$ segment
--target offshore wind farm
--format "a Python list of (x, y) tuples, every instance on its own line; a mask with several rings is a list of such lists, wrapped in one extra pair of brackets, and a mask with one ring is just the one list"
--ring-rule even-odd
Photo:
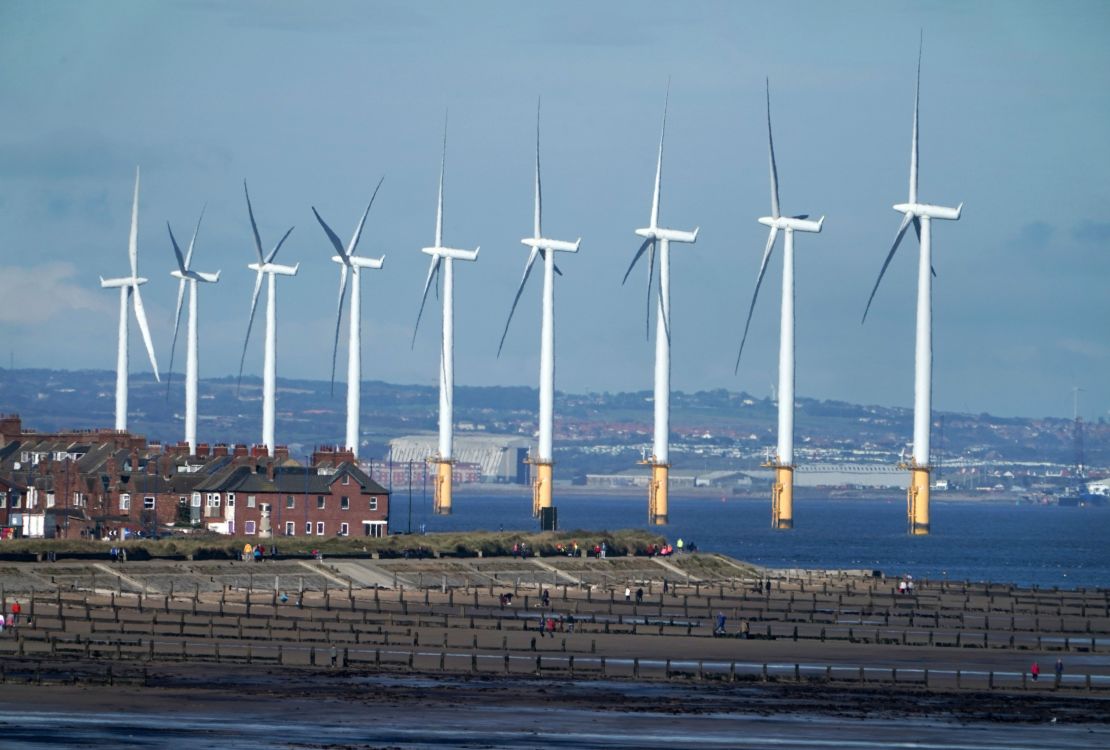
[(1104, 747), (1110, 734), (1104, 705), (1110, 688), (1110, 336), (1109, 146), (1103, 132), (1110, 115), (1110, 10), (1103, 3), (915, 4), (592, 3), (296, 2), (117, 4), (10, 2), (0, 9), (0, 309), (0, 709), (12, 745), (242, 747), (261, 744), (420, 747), (449, 743), (504, 747), (763, 746)]

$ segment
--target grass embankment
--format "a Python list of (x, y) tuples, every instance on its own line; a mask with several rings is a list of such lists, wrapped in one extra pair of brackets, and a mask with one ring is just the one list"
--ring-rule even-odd
[(280, 537), (275, 539), (198, 533), (157, 540), (133, 540), (125, 542), (32, 539), (3, 541), (0, 545), (0, 559), (15, 560), (41, 559), (53, 552), (57, 559), (104, 559), (112, 546), (125, 548), (130, 559), (233, 559), (240, 556), (246, 544), (276, 547), (280, 556), (306, 556), (317, 550), (325, 555), (354, 557), (378, 555), (382, 557), (431, 556), (484, 557), (510, 555), (515, 544), (526, 544), (530, 554), (548, 556), (564, 554), (576, 541), (581, 549), (590, 549), (604, 542), (609, 556), (645, 554), (651, 545), (665, 544), (664, 537), (644, 530), (594, 531), (575, 530), (555, 532), (450, 532), (421, 535), (392, 535), (384, 538), (350, 537), (315, 538), (311, 537)]

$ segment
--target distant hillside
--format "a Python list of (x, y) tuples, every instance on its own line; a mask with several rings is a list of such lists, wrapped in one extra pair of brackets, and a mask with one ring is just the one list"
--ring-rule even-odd
[[(754, 466), (762, 450), (775, 442), (776, 406), (771, 400), (722, 389), (672, 394), (672, 437), (680, 461), (711, 463), (725, 453), (744, 456)], [(652, 397), (650, 391), (616, 393), (556, 394), (556, 429), (560, 451), (582, 451), (594, 457), (581, 465), (608, 471), (627, 466), (651, 440)], [(1035, 461), (1071, 465), (1076, 458), (1073, 423), (1064, 419), (999, 418), (984, 414), (935, 414), (933, 448), (945, 461), (961, 458), (999, 462)], [(110, 427), (113, 423), (115, 373), (110, 371), (0, 370), (0, 411), (21, 413), (27, 427), (39, 429)], [(911, 410), (800, 398), (797, 403), (797, 439), (800, 456), (844, 460), (893, 460), (908, 442), (913, 431)], [(337, 383), (334, 396), (327, 381), (278, 379), (277, 438), (301, 455), (315, 445), (338, 442), (344, 433), (344, 385)], [(399, 435), (436, 429), (438, 404), (436, 388), (365, 381), (362, 387), (363, 456), (383, 456), (388, 440)], [(245, 377), (240, 387), (232, 377), (201, 380), (199, 439), (211, 442), (257, 442), (260, 434), (261, 380)], [(470, 430), (531, 436), (535, 430), (537, 391), (526, 387), (459, 387), (456, 392), (455, 415), (460, 434)], [(153, 440), (176, 442), (182, 436), (183, 378), (175, 374), (169, 387), (147, 375), (133, 375), (130, 382), (130, 429)], [(1110, 426), (1102, 420), (1084, 426), (1083, 447), (1088, 466), (1110, 466)]]

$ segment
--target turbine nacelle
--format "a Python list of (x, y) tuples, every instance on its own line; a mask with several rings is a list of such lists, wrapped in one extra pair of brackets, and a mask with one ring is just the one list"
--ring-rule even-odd
[(823, 215), (818, 221), (814, 221), (793, 217), (760, 217), (757, 222), (774, 229), (780, 229), (784, 230), (817, 233), (821, 231), (823, 223), (825, 217)]
[(106, 288), (135, 287), (148, 282), (148, 279), (141, 277), (130, 277), (107, 279), (100, 277), (101, 287)]
[(555, 240), (537, 237), (521, 239), (521, 244), (528, 246), (536, 250), (543, 251), (548, 250), (553, 251), (578, 252), (581, 241), (580, 237), (574, 242)]
[(340, 265), (354, 266), (361, 268), (379, 269), (383, 268), (385, 256), (375, 259), (356, 256), (344, 256), (335, 255), (330, 259)]
[(932, 219), (957, 220), (961, 217), (963, 203), (954, 208), (935, 205), (918, 203), (911, 203), (897, 204), (893, 206), (894, 210), (906, 214), (918, 217), (927, 217)]
[(184, 272), (177, 270), (172, 270), (170, 275), (181, 280), (191, 280), (210, 283), (215, 283), (219, 281), (220, 271), (214, 273), (199, 272), (188, 270)]
[(293, 266), (289, 266), (272, 263), (253, 263), (248, 265), (248, 268), (261, 274), (266, 273), (289, 276), (295, 276), (299, 268), (299, 263)]
[(467, 250), (443, 247), (426, 247), (421, 249), (422, 252), (434, 258), (450, 258), (455, 260), (470, 261), (476, 261), (479, 253), (480, 247), (476, 248), (473, 251)]
[(696, 242), (700, 227), (691, 232), (653, 227), (635, 229), (634, 234), (648, 239), (657, 240), (667, 240), (671, 242), (675, 242), (691, 244)]

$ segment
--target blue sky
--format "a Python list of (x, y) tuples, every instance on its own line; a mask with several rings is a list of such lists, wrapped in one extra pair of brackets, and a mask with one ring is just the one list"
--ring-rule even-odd
[[(527, 252), (518, 239), (531, 233), (535, 98), (543, 96), (544, 229), (549, 236), (583, 240), (579, 255), (562, 257), (556, 287), (557, 388), (571, 391), (650, 389), (653, 350), (643, 333), (645, 271), (619, 284), (648, 216), (664, 88), (672, 78), (661, 217), (666, 225), (702, 229), (696, 245), (675, 247), (672, 264), (673, 388), (688, 391), (721, 387), (768, 395), (777, 365), (780, 248), (766, 278), (739, 375), (732, 366), (766, 234), (755, 219), (769, 212), (763, 85), (770, 76), (783, 210), (827, 216), (823, 233), (797, 237), (797, 390), (800, 396), (911, 406), (917, 244), (902, 245), (863, 327), (859, 315), (901, 218), (889, 206), (906, 198), (917, 33), (925, 32), (921, 125), (921, 199), (946, 205), (967, 204), (961, 221), (934, 224), (934, 407), (1017, 416), (1071, 415), (1071, 385), (1083, 386), (1083, 415), (1106, 416), (1110, 405), (1110, 180), (1110, 45), (1110, 6), (1100, 2), (856, 3), (526, 3), (16, 2), (0, 4), (0, 295), (0, 353), (19, 367), (114, 368), (117, 297), (96, 279), (124, 274), (133, 172), (141, 164), (140, 270), (160, 364), (168, 364), (176, 283), (165, 221), (187, 236), (203, 203), (208, 206), (194, 267), (224, 273), (219, 284), (201, 290), (201, 377), (236, 372), (253, 280), (253, 252), (241, 181), (247, 178), (265, 244), (297, 225), (277, 260), (302, 265), (298, 278), (279, 280), (279, 376), (325, 378), (329, 376), (338, 268), (311, 205), (346, 239), (380, 175), (387, 175), (359, 250), (387, 256), (385, 269), (363, 275), (364, 378), (435, 384), (439, 315), (431, 313), (413, 351), (408, 348), (431, 243), (444, 112), (450, 109), (444, 240), (455, 247), (482, 247), (480, 259), (456, 272), (456, 377), (459, 384), (535, 384), (538, 364), (539, 277), (530, 282), (499, 360), (496, 346)], [(260, 372), (262, 340), (255, 329), (245, 369)], [(148, 369), (133, 325), (132, 369)]]

